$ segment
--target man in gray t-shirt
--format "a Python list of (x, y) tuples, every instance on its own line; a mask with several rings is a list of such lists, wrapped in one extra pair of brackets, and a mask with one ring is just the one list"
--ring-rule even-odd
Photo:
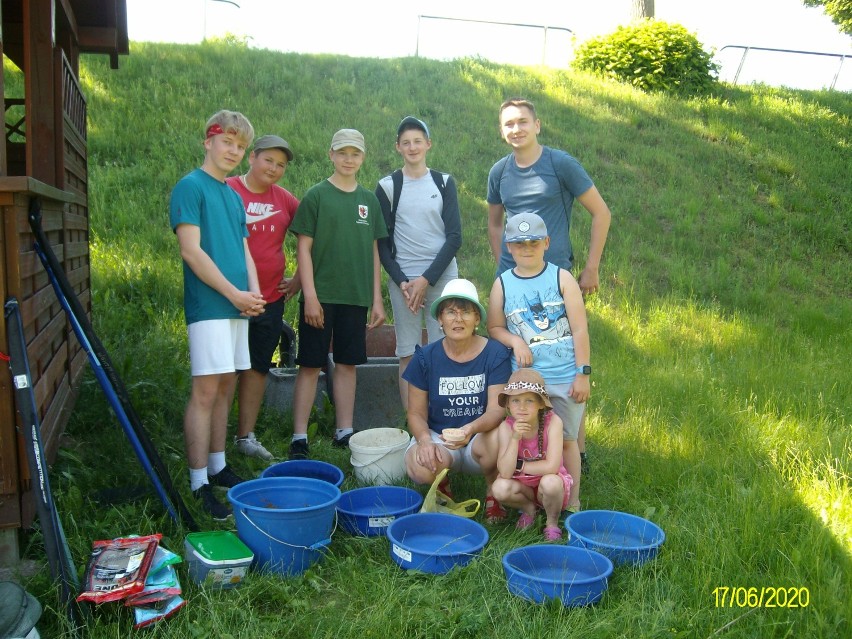
[(500, 111), (500, 124), (502, 137), (512, 148), (512, 153), (495, 164), (489, 173), (487, 199), (489, 206), (488, 232), (493, 255), (498, 262), (498, 274), (515, 265), (503, 242), (505, 219), (519, 213), (535, 213), (544, 220), (550, 233), (551, 245), (544, 259), (570, 271), (575, 263), (569, 235), (572, 206), (575, 197), (592, 216), (591, 235), (587, 259), (577, 280), (584, 294), (596, 292), (599, 286), (599, 266), (609, 227), (611, 215), (608, 207), (586, 172), (575, 158), (562, 151), (543, 146), (536, 140), (541, 128), (533, 104), (526, 99), (514, 98), (502, 103)]

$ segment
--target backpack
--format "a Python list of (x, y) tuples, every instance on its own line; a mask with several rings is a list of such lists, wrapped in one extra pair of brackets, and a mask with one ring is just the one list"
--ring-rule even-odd
[[(388, 233), (388, 239), (391, 251), (391, 256), (395, 258), (396, 252), (393, 236), (395, 223), (396, 213), (401, 193), (403, 181), (403, 174), (401, 169), (397, 169), (391, 175), (393, 186), (393, 194), (391, 202), (390, 220), (386, 220), (386, 224)], [(431, 176), (441, 195), (442, 199), (445, 199), (446, 181), (446, 175), (434, 169), (429, 169)]]
[[(570, 217), (568, 214), (568, 207), (565, 198), (565, 192), (570, 190), (562, 181), (562, 177), (556, 169), (555, 163), (553, 157), (552, 149), (550, 149), (549, 157), (552, 169), (560, 185), (560, 195), (563, 205), (563, 209), (570, 223)], [(501, 182), (507, 166), (514, 153), (510, 153), (498, 162), (502, 162), (499, 179), (498, 180), (498, 189)]]

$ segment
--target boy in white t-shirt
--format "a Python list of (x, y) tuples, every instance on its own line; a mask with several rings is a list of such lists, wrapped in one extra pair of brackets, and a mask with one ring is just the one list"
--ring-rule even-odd
[(459, 276), (455, 255), (461, 245), (461, 222), (455, 181), (452, 176), (427, 168), (427, 154), (432, 145), (429, 129), (423, 121), (409, 115), (398, 124), (396, 149), (403, 158), (404, 166), (379, 181), (376, 190), (389, 236), (379, 241), (379, 254), (382, 265), (389, 276), (388, 286), (393, 312), (396, 337), (396, 354), (399, 359), (399, 389), (403, 408), (408, 408), (408, 384), (402, 376), (414, 353), (416, 345), (421, 345), (424, 322), (429, 343), (442, 338), (438, 323), (426, 310), (438, 298), (448, 282)]

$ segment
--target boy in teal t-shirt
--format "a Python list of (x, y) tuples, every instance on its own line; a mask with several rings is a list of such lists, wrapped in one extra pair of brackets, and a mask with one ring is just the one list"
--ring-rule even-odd
[(255, 267), (248, 248), (244, 209), (240, 198), (225, 182), (225, 177), (239, 165), (254, 134), (252, 126), (242, 114), (223, 110), (207, 121), (204, 145), (206, 154), (202, 165), (180, 180), (172, 191), (170, 202), (170, 224), (178, 239), (184, 272), (184, 308), (188, 330), (192, 383), (191, 395), (184, 416), (184, 433), (191, 489), (204, 508), (214, 519), (223, 520), (230, 516), (230, 509), (213, 495), (211, 485), (229, 488), (242, 481), (225, 463), (225, 449), (228, 418), (236, 384), (236, 371), (249, 368), (247, 319), (263, 312), (266, 303), (260, 293)]
[(298, 369), (294, 392), (294, 432), (289, 454), (290, 459), (303, 459), (308, 457), (307, 426), (321, 368), (325, 365), (332, 339), (335, 366), (334, 385), (336, 431), (333, 446), (346, 448), (352, 433), (356, 379), (356, 365), (366, 363), (366, 330), (382, 325), (385, 319), (381, 290), (380, 267), (377, 240), (388, 235), (376, 194), (357, 183), (357, 174), (364, 160), (365, 146), (363, 135), (354, 129), (342, 129), (333, 135), (329, 153), (334, 169), (332, 176), (308, 190), (298, 208), (290, 230), (298, 235), (297, 258), (302, 290), (300, 302)]

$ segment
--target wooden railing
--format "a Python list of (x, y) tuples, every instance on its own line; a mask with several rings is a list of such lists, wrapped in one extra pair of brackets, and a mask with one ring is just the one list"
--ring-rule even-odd
[(72, 124), (82, 139), (86, 141), (87, 133), (87, 103), (74, 72), (65, 54), (61, 51), (61, 74), (62, 108), (68, 122)]

